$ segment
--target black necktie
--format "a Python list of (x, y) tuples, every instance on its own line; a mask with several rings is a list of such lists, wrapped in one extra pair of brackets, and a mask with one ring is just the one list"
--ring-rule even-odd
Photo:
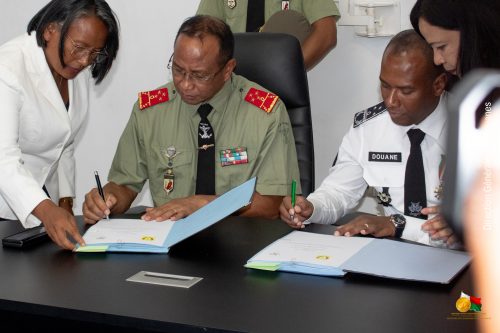
[(420, 211), (427, 206), (425, 176), (421, 147), (421, 143), (425, 137), (425, 133), (419, 129), (412, 129), (407, 132), (411, 145), (410, 153), (408, 158), (406, 167), (404, 189), (405, 209), (404, 211), (405, 215), (411, 216), (423, 219), (427, 219), (427, 215), (422, 215)]
[(196, 194), (202, 194), (215, 195), (215, 142), (214, 133), (210, 123), (207, 117), (212, 110), (211, 104), (203, 104), (198, 108), (198, 112), (201, 117), (198, 130), (198, 158), (196, 184)]
[(265, 0), (248, 0), (247, 17), (246, 32), (257, 32), (264, 25), (265, 21)]

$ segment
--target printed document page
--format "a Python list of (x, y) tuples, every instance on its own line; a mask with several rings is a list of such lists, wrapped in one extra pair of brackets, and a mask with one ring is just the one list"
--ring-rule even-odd
[(333, 267), (339, 267), (346, 261), (371, 242), (374, 238), (350, 237), (344, 237), (312, 233), (300, 231), (294, 231), (268, 246), (252, 258), (251, 262), (259, 261), (270, 262), (296, 262)]
[(103, 220), (89, 228), (86, 232), (83, 237), (87, 244), (120, 243), (131, 243), (158, 246), (162, 246), (174, 223), (173, 221), (167, 220), (162, 222), (146, 221), (139, 219), (112, 219), (108, 220)]

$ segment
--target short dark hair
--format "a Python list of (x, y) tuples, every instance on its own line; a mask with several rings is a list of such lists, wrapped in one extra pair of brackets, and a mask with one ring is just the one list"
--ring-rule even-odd
[(114, 13), (105, 0), (52, 0), (45, 6), (32, 18), (28, 24), (27, 29), (28, 35), (35, 30), (37, 42), (40, 47), (46, 47), (46, 42), (43, 37), (44, 32), (49, 25), (54, 22), (61, 25), (61, 35), (59, 43), (59, 55), (61, 63), (65, 64), (63, 58), (67, 31), (72, 23), (79, 18), (94, 16), (100, 19), (107, 27), (108, 33), (104, 48), (108, 55), (104, 61), (99, 63), (92, 63), (91, 68), (92, 76), (98, 85), (108, 73), (117, 54), (119, 47), (119, 23)]
[(400, 32), (393, 37), (388, 44), (384, 52), (384, 57), (388, 54), (399, 54), (411, 51), (416, 51), (422, 54), (424, 58), (430, 67), (432, 76), (432, 79), (434, 79), (441, 74), (444, 73), (444, 69), (441, 65), (437, 67), (434, 63), (433, 58), (433, 51), (429, 44), (413, 29), (409, 29)]
[(500, 1), (484, 0), (417, 0), (410, 14), (410, 20), (413, 28), (421, 35), (418, 25), (420, 17), (424, 19), (430, 24), (444, 29), (460, 31), (459, 68), (460, 74), (462, 76), (474, 68), (480, 67), (493, 68), (500, 68), (500, 57), (499, 53), (500, 47), (500, 26), (499, 22), (500, 14)]
[(208, 15), (196, 15), (185, 20), (179, 29), (175, 39), (175, 43), (180, 34), (184, 34), (190, 37), (196, 37), (202, 40), (207, 35), (211, 35), (217, 38), (219, 42), (220, 48), (219, 60), (220, 64), (224, 64), (234, 57), (234, 37), (230, 28), (226, 23), (219, 19)]

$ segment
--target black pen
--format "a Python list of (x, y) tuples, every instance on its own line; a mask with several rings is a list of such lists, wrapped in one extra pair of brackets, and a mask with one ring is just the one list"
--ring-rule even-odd
[[(100, 195), (104, 202), (105, 202), (105, 198), (104, 193), (100, 180), (99, 175), (97, 171), (95, 171), (95, 178), (97, 186), (98, 191)], [(109, 215), (106, 215), (106, 219), (109, 220)]]

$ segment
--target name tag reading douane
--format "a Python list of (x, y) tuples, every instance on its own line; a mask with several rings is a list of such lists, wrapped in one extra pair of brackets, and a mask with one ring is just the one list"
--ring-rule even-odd
[(402, 153), (398, 152), (369, 152), (368, 155), (368, 159), (369, 161), (378, 162), (402, 162)]

